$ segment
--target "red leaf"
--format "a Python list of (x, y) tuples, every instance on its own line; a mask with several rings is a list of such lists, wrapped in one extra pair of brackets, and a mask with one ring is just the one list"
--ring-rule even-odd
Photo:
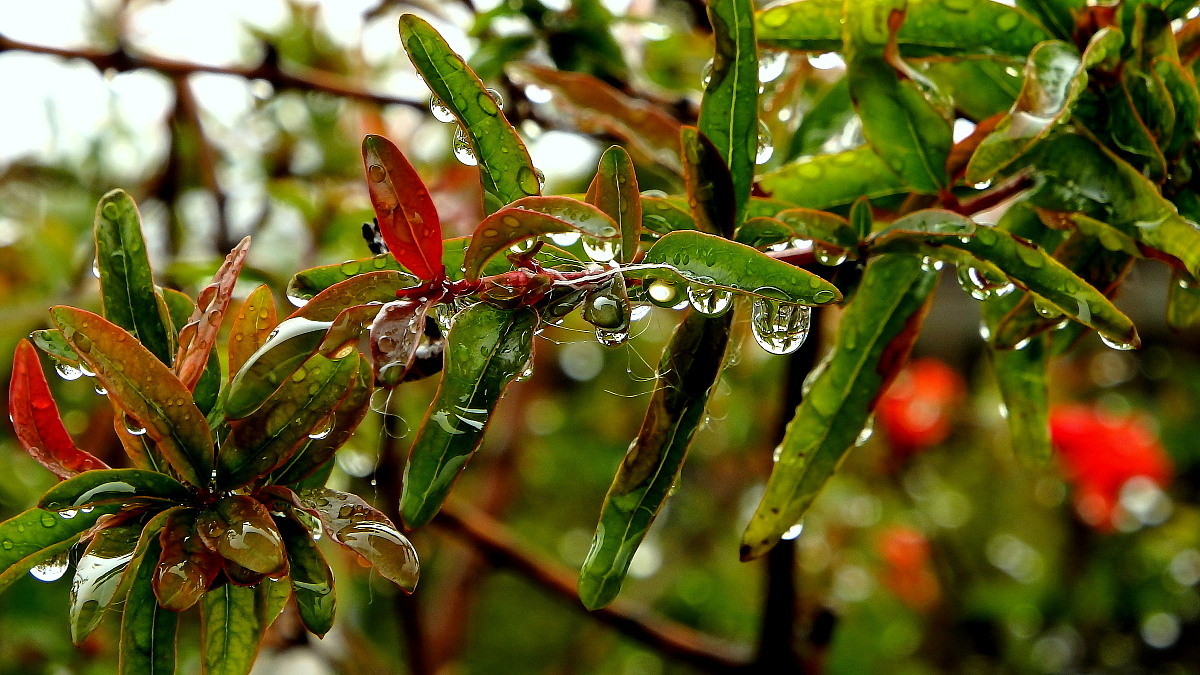
[(442, 261), (442, 233), (438, 215), (429, 192), (415, 170), (397, 147), (384, 137), (368, 134), (363, 142), (362, 151), (371, 201), (377, 217), (381, 235), (393, 256), (404, 266), (423, 280), (432, 280), (443, 276), (444, 268)]
[(178, 338), (179, 345), (174, 364), (175, 372), (188, 390), (194, 390), (208, 361), (225, 313), (231, 299), (233, 289), (245, 260), (250, 242), (250, 237), (246, 237), (233, 249), (214, 276), (212, 282), (200, 292), (196, 308), (186, 325), (180, 330)]
[(16, 349), (10, 387), (9, 408), (15, 433), (24, 449), (37, 461), (61, 478), (67, 478), (88, 470), (109, 468), (104, 462), (77, 447), (64, 426), (44, 375), (35, 348), (26, 340), (21, 340)]

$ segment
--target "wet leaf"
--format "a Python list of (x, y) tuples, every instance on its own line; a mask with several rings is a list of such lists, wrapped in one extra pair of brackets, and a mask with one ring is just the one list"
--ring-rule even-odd
[(161, 553), (152, 580), (154, 593), (163, 608), (177, 612), (185, 610), (196, 604), (214, 582), (222, 567), (222, 558), (207, 547), (196, 530), (197, 511), (189, 508), (175, 511), (171, 513), (160, 534)]
[(643, 214), (635, 168), (629, 154), (619, 146), (611, 146), (601, 156), (595, 177), (589, 186), (586, 201), (596, 207), (614, 220), (621, 234), (621, 243), (618, 260), (624, 263), (631, 262), (638, 254), (640, 245)]
[(30, 334), (30, 338), (35, 346), (53, 358), (57, 364), (64, 364), (78, 368), (79, 357), (67, 343), (58, 329), (35, 330)]
[[(1132, 321), (1113, 305), (1107, 297), (1038, 246), (1001, 230), (977, 225), (964, 217), (947, 211), (926, 210), (901, 218), (874, 236), (870, 245), (874, 252), (913, 252), (957, 264), (973, 264), (977, 261), (989, 263), (997, 267), (1015, 283), (1041, 296), (1072, 318), (1092, 328), (1111, 341), (1135, 346), (1141, 343)], [(974, 260), (964, 260), (954, 251), (963, 251), (973, 256)]]
[(205, 675), (245, 675), (250, 672), (258, 653), (264, 628), (261, 603), (257, 590), (227, 583), (208, 592), (203, 598), (200, 609), (201, 627), (201, 642)]
[(419, 175), (399, 149), (385, 137), (368, 134), (363, 141), (362, 152), (370, 196), (382, 237), (390, 252), (405, 267), (424, 280), (431, 280), (442, 276), (442, 231), (438, 214), (428, 190)]
[(479, 279), (484, 272), (489, 261), (512, 246), (537, 236), (556, 233), (577, 233), (593, 239), (615, 240), (622, 236), (617, 223), (594, 205), (566, 197), (529, 197), (518, 201), (488, 216), (476, 227), (465, 253), (463, 262), (464, 278), (473, 281)]
[(716, 319), (689, 312), (675, 330), (658, 367), (659, 376), (640, 429), (621, 464), (606, 496), (592, 544), (581, 570), (579, 596), (588, 609), (596, 609), (610, 603), (618, 593), (632, 558), (675, 483), (693, 435), (702, 421), (709, 394), (718, 376), (729, 336), (732, 312)]
[(1200, 285), (1177, 274), (1172, 276), (1168, 289), (1167, 311), (1166, 316), (1168, 325), (1173, 329), (1178, 331), (1193, 327), (1200, 321)]
[(525, 369), (531, 354), (533, 334), (537, 324), (536, 314), (529, 310), (505, 311), (480, 303), (463, 310), (457, 317), (448, 337), (443, 376), (435, 397), (416, 435), (404, 472), (400, 511), (406, 527), (416, 528), (426, 524), (439, 509), (454, 481), (481, 443), (486, 426), (506, 386)]
[(420, 574), (416, 550), (384, 514), (354, 495), (325, 488), (316, 488), (302, 492), (298, 496), (304, 506), (315, 511), (331, 538), (364, 558), (383, 576), (410, 594), (415, 588)]
[(1075, 30), (1075, 13), (1083, 9), (1087, 5), (1086, 0), (1016, 0), (1016, 6), (1024, 10), (1040, 21), (1042, 25), (1049, 29), (1059, 38), (1068, 40), (1072, 38)]
[(174, 354), (173, 343), (168, 332), (169, 316), (163, 300), (156, 293), (137, 206), (129, 195), (121, 190), (113, 190), (102, 197), (96, 209), (94, 232), (103, 314), (108, 320), (132, 334), (157, 358), (164, 364), (171, 364)]
[(6, 588), (36, 565), (71, 547), (81, 534), (91, 528), (99, 517), (113, 513), (118, 509), (118, 505), (101, 505), (86, 513), (81, 511), (64, 518), (63, 514), (36, 508), (28, 510), (0, 523), (0, 591)]
[(291, 583), (299, 615), (306, 629), (319, 637), (323, 637), (333, 625), (335, 610), (334, 580), (332, 572), (324, 557), (307, 530), (292, 521), (284, 519), (278, 523), (284, 539), (289, 560)]
[(144, 553), (136, 564), (131, 583), (123, 608), (119, 649), (119, 670), (122, 675), (169, 675), (175, 671), (176, 636), (178, 625), (178, 615), (159, 606), (153, 589), (152, 580), (162, 550), (158, 538), (154, 537), (150, 540)]
[(938, 275), (923, 270), (918, 260), (910, 256), (884, 255), (872, 258), (865, 271), (856, 295), (846, 306), (835, 345), (829, 359), (814, 371), (809, 388), (788, 427), (763, 497), (742, 538), (741, 559), (757, 558), (771, 548), (788, 529), (798, 523), (864, 428), (879, 396), (904, 364), (920, 326)]
[(664, 197), (657, 197), (642, 195), (641, 200), (641, 205), (643, 216), (642, 226), (644, 231), (654, 232), (659, 234), (663, 234), (682, 229), (698, 229), (686, 203)]
[[(734, 226), (740, 224), (753, 182), (759, 138), (758, 100), (759, 82), (754, 26), (754, 5), (752, 0), (714, 0), (707, 5), (708, 16), (713, 29), (715, 48), (710, 74), (704, 88), (698, 124), (699, 131), (712, 142), (729, 170), (733, 185)], [(689, 153), (687, 136), (683, 140), (685, 153)]]
[(849, 204), (861, 196), (871, 199), (906, 192), (908, 186), (868, 145), (855, 149), (832, 154), (801, 158), (759, 177), (759, 184), (763, 191), (773, 197), (802, 207), (821, 210), (840, 205)]
[(375, 383), (391, 389), (403, 382), (412, 365), (424, 334), (429, 303), (412, 300), (396, 300), (381, 306), (370, 327), (371, 360)]
[(785, 160), (790, 162), (802, 156), (821, 154), (822, 147), (831, 139), (841, 136), (855, 119), (856, 115), (851, 102), (846, 77), (841, 77), (824, 91), (815, 96), (811, 107), (802, 117), (791, 140)]
[(187, 482), (198, 486), (206, 485), (213, 466), (213, 441), (205, 417), (192, 401), (192, 394), (163, 363), (156, 359), (125, 331), (92, 313), (64, 306), (51, 308), (51, 315), (67, 341), (96, 375), (96, 379), (109, 393), (110, 399), (138, 426), (145, 429), (156, 449)]
[(939, 90), (952, 100), (963, 117), (980, 122), (994, 115), (1007, 112), (1013, 105), (1020, 93), (1022, 82), (1017, 67), (1005, 61), (985, 59), (962, 59), (964, 60), (932, 61), (921, 64), (921, 72), (931, 80)]
[[(990, 0), (908, 0), (907, 19), (897, 35), (901, 52), (905, 57), (993, 55), (1005, 55), (1023, 59), (1038, 43), (1051, 37), (1035, 20), (1023, 11)], [(843, 9), (841, 0), (801, 0), (757, 12), (757, 34), (760, 45), (773, 48), (815, 52), (839, 51), (842, 47), (841, 28)], [(863, 11), (857, 5), (847, 5), (850, 14)]]
[(395, 300), (398, 289), (412, 286), (409, 275), (393, 270), (379, 270), (360, 273), (342, 280), (324, 289), (291, 314), (289, 318), (300, 317), (313, 321), (332, 322), (348, 307), (373, 303), (380, 304)]
[[(1015, 454), (1035, 464), (1045, 463), (1050, 457), (1051, 451), (1048, 421), (1049, 406), (1047, 384), (1047, 368), (1050, 356), (1044, 336), (1033, 337), (1023, 349), (990, 349), (989, 354), (1003, 403), (1012, 446)], [(993, 333), (998, 329), (1000, 321), (1015, 304), (1016, 298), (987, 299), (983, 304), (984, 321)]]
[(173, 368), (179, 379), (188, 390), (195, 390), (202, 373), (209, 362), (225, 312), (228, 307), (237, 279), (246, 257), (250, 243), (250, 237), (245, 237), (232, 251), (215, 274), (211, 283), (202, 289), (198, 297), (197, 306), (187, 323), (182, 326), (177, 336), (178, 346)]
[(220, 499), (197, 517), (195, 527), (203, 542), (227, 560), (258, 573), (277, 575), (286, 571), (287, 563), (281, 536), (269, 512), (260, 502), (250, 497), (239, 495), (230, 495)]
[(318, 429), (288, 461), (274, 472), (274, 476), (267, 482), (272, 484), (291, 485), (299, 482), (313, 474), (333, 457), (335, 451), (347, 442), (368, 411), (372, 389), (372, 375), (371, 368), (365, 357), (361, 357), (356, 377), (341, 400), (332, 411), (328, 427)]
[(683, 163), (688, 203), (697, 230), (730, 238), (738, 224), (739, 213), (744, 206), (745, 200), (739, 202), (736, 197), (730, 171), (716, 146), (694, 127), (686, 126), (681, 129), (681, 145), (683, 149)]
[(655, 162), (679, 172), (679, 122), (649, 102), (629, 96), (608, 84), (586, 73), (559, 71), (527, 63), (513, 65), (512, 69), (519, 75), (523, 75), (552, 90), (558, 98), (566, 103), (564, 107), (583, 131), (604, 133), (624, 141), (634, 153), (649, 161)]
[(15, 436), (25, 451), (43, 466), (61, 478), (66, 478), (94, 469), (108, 468), (106, 464), (89, 453), (78, 448), (65, 428), (34, 348), (27, 340), (21, 340), (16, 347), (9, 389), (9, 412)]
[(260, 285), (246, 297), (235, 316), (231, 324), (228, 346), (228, 368), (231, 378), (257, 349), (264, 343), (277, 322), (275, 301), (268, 286)]
[(834, 246), (852, 258), (856, 258), (859, 241), (859, 235), (846, 218), (828, 212), (809, 209), (790, 209), (781, 212), (772, 218), (756, 218), (745, 223), (738, 231), (737, 240), (757, 248), (791, 242), (798, 239), (819, 242)]
[(807, 305), (821, 305), (840, 301), (841, 293), (837, 287), (811, 272), (770, 257), (749, 246), (696, 231), (678, 231), (660, 238), (648, 251), (641, 265), (626, 269), (627, 278), (662, 279), (669, 283), (684, 284), (695, 283), (744, 295), (776, 298)]
[(71, 588), (69, 614), (72, 641), (78, 646), (99, 624), (105, 610), (117, 596), (117, 591), (128, 570), (144, 524), (136, 520), (104, 527), (95, 533), (76, 566), (76, 570)]
[(218, 452), (217, 484), (227, 489), (241, 487), (269, 473), (288, 461), (312, 435), (325, 432), (324, 426), (333, 410), (345, 396), (363, 361), (355, 354), (334, 361), (318, 354), (310, 357), (251, 415), (230, 423), (230, 434)]
[(400, 37), (411, 61), (433, 93), (461, 124), (480, 167), (480, 176), (483, 188), (485, 212), (491, 213), (520, 198), (541, 193), (540, 183), (527, 150), (517, 133), (501, 112), (499, 106), (482, 82), (429, 23), (414, 15), (405, 13), (400, 19)]
[(224, 406), (226, 417), (231, 420), (243, 419), (253, 413), (290, 377), (294, 374), (319, 346), (332, 325), (332, 321), (313, 321), (301, 316), (282, 321), (270, 334), (267, 340), (246, 362), (231, 380)]
[(190, 499), (192, 494), (189, 489), (171, 477), (161, 473), (136, 469), (101, 469), (85, 472), (58, 484), (43, 494), (39, 502), (39, 508), (58, 511), (112, 503), (125, 504), (146, 501), (180, 502)]

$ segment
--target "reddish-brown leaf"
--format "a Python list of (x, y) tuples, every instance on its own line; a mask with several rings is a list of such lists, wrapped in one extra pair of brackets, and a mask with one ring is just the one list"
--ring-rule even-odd
[(190, 390), (194, 390), (207, 363), (231, 297), (233, 289), (245, 260), (250, 243), (250, 237), (246, 237), (232, 250), (209, 284), (199, 294), (196, 308), (187, 324), (180, 331), (178, 337), (179, 348), (173, 365), (180, 381)]
[(237, 373), (250, 357), (267, 339), (277, 322), (276, 306), (269, 288), (262, 284), (249, 294), (239, 309), (232, 322), (228, 346), (229, 363), (228, 368), (230, 380)]
[(64, 426), (44, 375), (35, 348), (26, 340), (21, 340), (16, 349), (9, 393), (9, 408), (15, 433), (23, 448), (37, 461), (61, 478), (67, 478), (87, 470), (108, 468), (106, 464), (89, 453), (78, 448)]
[(369, 134), (363, 141), (362, 149), (369, 193), (378, 221), (380, 232), (392, 255), (405, 267), (422, 279), (430, 280), (442, 277), (444, 270), (442, 259), (442, 235), (439, 217), (427, 188), (416, 171), (396, 146), (384, 137)]

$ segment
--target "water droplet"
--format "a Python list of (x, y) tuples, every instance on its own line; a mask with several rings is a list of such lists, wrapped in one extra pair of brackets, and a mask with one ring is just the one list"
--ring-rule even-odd
[(607, 263), (612, 261), (616, 256), (616, 244), (611, 240), (600, 240), (589, 237), (583, 238), (583, 249), (586, 255), (593, 261), (599, 263)]
[(659, 306), (666, 307), (674, 307), (679, 301), (679, 299), (682, 294), (678, 285), (671, 281), (664, 279), (655, 279), (648, 287), (647, 294), (651, 302)]
[(566, 233), (556, 233), (548, 235), (550, 240), (556, 245), (562, 247), (568, 247), (573, 245), (580, 240), (581, 234), (577, 232), (568, 232)]
[(785, 51), (767, 50), (761, 50), (758, 56), (758, 77), (760, 82), (770, 82), (776, 80), (784, 71), (787, 65), (788, 59), (788, 53)]
[(15, 546), (11, 540), (6, 539), (0, 542), (0, 547), (6, 550), (11, 550)]
[(101, 275), (100, 270), (98, 263), (98, 260), (94, 259), (92, 263), (91, 270), (92, 275), (96, 278), (99, 279)]
[(1033, 305), (1037, 313), (1042, 317), (1048, 319), (1055, 319), (1063, 315), (1062, 310), (1053, 304), (1045, 300), (1036, 297), (1033, 301)]
[(774, 153), (773, 138), (769, 128), (760, 119), (758, 129), (755, 162), (758, 166), (764, 164), (770, 160)]
[(651, 310), (650, 305), (636, 305), (631, 308), (630, 317), (630, 321), (638, 321), (648, 316)]
[(56, 581), (63, 577), (69, 565), (69, 552), (64, 551), (37, 565), (30, 569), (30, 575), (42, 582), (51, 582)]
[(874, 431), (874, 420), (872, 416), (864, 427), (859, 433), (855, 441), (855, 446), (860, 447), (866, 443), (872, 436)]
[(127, 415), (123, 415), (123, 421), (125, 429), (129, 434), (136, 436), (144, 435), (147, 429), (139, 425), (138, 425), (136, 421)]
[(921, 260), (921, 269), (927, 272), (934, 272), (939, 271), (943, 268), (944, 264), (943, 260), (936, 259), (929, 256), (924, 256)]
[(598, 342), (604, 346), (615, 347), (622, 345), (629, 340), (629, 330), (619, 330), (613, 331), (602, 329), (597, 327), (595, 330), (595, 335)]
[(793, 540), (799, 537), (803, 530), (803, 522), (798, 522), (789, 528), (781, 537), (784, 540)]
[(811, 307), (793, 304), (768, 297), (755, 297), (752, 306), (751, 326), (754, 337), (762, 348), (772, 354), (783, 355), (796, 351), (805, 341), (809, 331), (811, 316)]
[(309, 439), (319, 440), (327, 438), (334, 428), (334, 416), (330, 415), (318, 422), (308, 435)]
[(843, 249), (818, 240), (814, 240), (813, 245), (813, 254), (817, 261), (821, 264), (829, 266), (837, 266), (843, 264), (846, 260), (848, 256), (848, 252)]
[(1100, 334), (1100, 338), (1105, 345), (1115, 350), (1126, 351), (1133, 350), (1135, 347), (1133, 343), (1129, 342), (1123, 342), (1119, 340), (1111, 338), (1103, 334)]
[(458, 122), (452, 111), (438, 98), (435, 97), (431, 99), (430, 106), (431, 113), (436, 120), (443, 123), (454, 123)]
[(698, 312), (705, 315), (714, 317), (722, 315), (729, 310), (732, 304), (733, 293), (727, 290), (698, 284), (688, 285), (687, 291), (689, 303)]
[(987, 280), (979, 269), (973, 266), (965, 265), (958, 268), (958, 277), (961, 287), (972, 297), (977, 300), (983, 300), (990, 296), (992, 292)]
[(701, 83), (702, 87), (707, 87), (710, 83), (712, 77), (713, 65), (713, 60), (709, 59), (702, 68), (701, 75)]
[(73, 519), (77, 515), (78, 511), (75, 509), (66, 509), (58, 512), (59, 517), (65, 520)]
[(513, 380), (513, 382), (523, 382), (529, 379), (533, 375), (534, 369), (534, 364), (532, 354), (521, 371)]
[(82, 369), (66, 363), (55, 363), (55, 371), (61, 379), (68, 381), (73, 381), (82, 377), (83, 373)]
[(101, 385), (97, 384), (94, 388), (95, 394), (103, 396), (108, 394), (107, 389)]
[(379, 183), (384, 181), (387, 177), (387, 173), (383, 166), (377, 164), (373, 164), (369, 166), (367, 173), (368, 179), (372, 182)]
[(115, 203), (110, 202), (105, 204), (102, 210), (104, 217), (110, 220), (115, 220), (119, 218), (120, 214), (118, 207)]
[(453, 154), (459, 162), (467, 166), (474, 166), (478, 165), (478, 158), (464, 130), (461, 126), (456, 128), (452, 144)]

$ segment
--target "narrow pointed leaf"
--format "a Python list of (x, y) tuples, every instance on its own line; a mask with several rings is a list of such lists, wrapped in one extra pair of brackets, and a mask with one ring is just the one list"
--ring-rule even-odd
[(101, 469), (86, 472), (59, 483), (43, 494), (39, 502), (39, 508), (51, 510), (78, 509), (101, 504), (116, 503), (122, 504), (146, 501), (180, 502), (189, 500), (192, 494), (189, 489), (171, 477), (161, 473), (136, 469)]
[(773, 197), (802, 207), (821, 210), (840, 205), (849, 204), (861, 196), (871, 199), (901, 193), (907, 190), (906, 184), (868, 145), (852, 150), (800, 159), (760, 176), (759, 184), (763, 191)]
[(298, 496), (303, 505), (316, 513), (331, 538), (364, 558), (383, 576), (410, 594), (415, 589), (419, 576), (419, 565), (416, 550), (385, 515), (355, 495), (324, 488), (317, 488), (302, 492)]
[(1080, 10), (1086, 6), (1086, 0), (1016, 0), (1016, 6), (1024, 10), (1040, 21), (1040, 23), (1061, 39), (1072, 39), (1075, 28), (1075, 17), (1074, 12)]
[(355, 379), (361, 361), (356, 354), (334, 361), (318, 354), (310, 357), (253, 414), (230, 423), (231, 433), (222, 445), (217, 460), (217, 484), (229, 489), (242, 486), (268, 473), (287, 462), (311, 434), (320, 433), (331, 412), (346, 394), (347, 389)]
[(540, 183), (527, 150), (516, 131), (501, 112), (500, 107), (479, 78), (426, 21), (412, 14), (403, 14), (400, 19), (400, 34), (403, 45), (416, 69), (434, 94), (458, 120), (465, 132), (473, 152), (479, 163), (486, 212), (490, 213), (520, 198), (541, 193)]
[(132, 574), (132, 581), (123, 607), (119, 651), (119, 672), (123, 675), (171, 675), (175, 669), (176, 638), (178, 626), (178, 615), (160, 606), (154, 593), (152, 582), (161, 552), (161, 545), (155, 536), (149, 543)]
[(319, 637), (323, 637), (333, 625), (335, 610), (334, 578), (326, 560), (307, 530), (292, 521), (284, 519), (278, 523), (284, 539), (289, 560), (291, 584), (300, 618), (306, 629)]
[(713, 144), (729, 169), (733, 185), (734, 224), (740, 224), (754, 179), (755, 162), (759, 140), (758, 100), (759, 82), (754, 26), (753, 0), (712, 0), (708, 5), (708, 16), (713, 29), (715, 50), (709, 77), (705, 85), (701, 102), (698, 128)]
[(505, 311), (481, 303), (468, 308), (458, 315), (448, 338), (443, 376), (436, 395), (416, 435), (404, 472), (400, 511), (406, 527), (416, 528), (425, 524), (436, 514), (455, 480), (479, 446), (492, 413), (507, 385), (524, 370), (530, 357), (537, 316), (530, 310)]
[(738, 203), (734, 190), (734, 185), (730, 171), (718, 149), (711, 141), (694, 127), (684, 127), (681, 131), (681, 144), (683, 151), (683, 166), (689, 206), (698, 230), (723, 237), (731, 237), (738, 223), (737, 219), (745, 201)]
[(277, 574), (287, 570), (287, 560), (283, 549), (282, 538), (269, 512), (260, 502), (250, 497), (239, 495), (232, 495), (222, 498), (197, 517), (196, 530), (207, 545), (226, 559), (255, 572), (266, 574)]
[[(1049, 407), (1047, 381), (1047, 370), (1049, 355), (1045, 336), (1034, 337), (1023, 349), (990, 349), (989, 353), (1001, 397), (1005, 407), (1005, 416), (1014, 453), (1034, 464), (1046, 463), (1051, 454), (1048, 420)], [(1013, 303), (1006, 298), (984, 301), (984, 319), (994, 332), (999, 321)]]
[(856, 258), (859, 241), (859, 235), (846, 218), (828, 212), (809, 209), (788, 209), (770, 218), (761, 217), (749, 220), (738, 230), (737, 241), (758, 248), (764, 248), (775, 244), (788, 243), (798, 239), (820, 242), (836, 247), (852, 258)]
[(885, 255), (871, 258), (855, 297), (846, 305), (833, 353), (819, 369), (787, 429), (763, 497), (742, 538), (742, 559), (756, 558), (775, 545), (785, 532), (799, 522), (865, 426), (877, 400), (906, 361), (938, 277), (936, 273), (923, 271), (918, 260), (911, 256)]
[(281, 322), (258, 350), (254, 352), (230, 382), (224, 407), (227, 419), (235, 420), (247, 417), (260, 407), (283, 383), (287, 381), (316, 350), (332, 325), (332, 321), (315, 321), (302, 317), (294, 317)]
[(79, 363), (79, 357), (67, 343), (58, 329), (35, 330), (30, 334), (30, 338), (35, 346), (52, 357), (57, 364), (66, 364), (77, 368)]
[(260, 285), (248, 295), (235, 315), (231, 325), (228, 347), (228, 369), (231, 378), (257, 349), (264, 343), (277, 322), (275, 301), (268, 286)]
[(6, 588), (36, 565), (67, 549), (74, 544), (82, 533), (90, 529), (99, 517), (115, 512), (119, 507), (115, 505), (102, 505), (86, 513), (78, 512), (65, 519), (62, 514), (37, 508), (28, 510), (0, 523), (0, 592)]
[(564, 197), (531, 197), (519, 201), (486, 217), (476, 228), (464, 257), (464, 277), (468, 280), (477, 280), (491, 259), (511, 246), (540, 235), (555, 233), (576, 233), (596, 239), (607, 240), (619, 239), (621, 232), (613, 219), (592, 204)]
[(638, 254), (641, 241), (642, 207), (634, 165), (628, 153), (618, 146), (612, 146), (603, 153), (598, 164), (597, 174), (589, 186), (586, 201), (599, 209), (615, 221), (621, 234), (621, 244), (618, 260), (624, 263), (631, 262)]
[(283, 465), (276, 470), (269, 484), (290, 485), (303, 480), (315, 472), (332, 458), (336, 450), (346, 443), (364, 418), (370, 406), (370, 397), (372, 389), (372, 378), (371, 367), (366, 358), (361, 356), (357, 374), (342, 400), (338, 402), (332, 413), (328, 429), (319, 430), (322, 435), (318, 438), (310, 437), (298, 451)]
[(262, 617), (258, 592), (253, 588), (225, 584), (206, 594), (200, 604), (201, 640), (203, 659), (203, 672), (207, 675), (248, 675), (259, 651), (264, 627)]
[(232, 251), (215, 274), (211, 283), (200, 292), (196, 309), (187, 323), (180, 328), (178, 335), (178, 349), (174, 362), (174, 369), (180, 381), (190, 390), (194, 390), (211, 356), (224, 315), (232, 296), (233, 289), (248, 252), (251, 237), (245, 237)]
[(117, 591), (127, 572), (144, 525), (136, 521), (104, 527), (94, 535), (76, 566), (76, 570), (71, 589), (69, 615), (72, 640), (77, 646), (98, 626), (105, 610), (117, 596)]
[(408, 275), (392, 270), (382, 270), (361, 273), (338, 282), (324, 289), (295, 311), (288, 318), (300, 317), (313, 321), (332, 322), (348, 307), (373, 303), (385, 303), (396, 299), (396, 292), (402, 288), (411, 286)]
[(78, 448), (65, 428), (43, 372), (35, 348), (26, 340), (21, 340), (16, 348), (9, 390), (9, 412), (15, 434), (23, 449), (40, 464), (61, 478), (65, 478), (94, 469), (108, 468), (106, 464), (89, 453)]
[(710, 391), (718, 376), (728, 341), (732, 312), (717, 318), (709, 318), (690, 311), (673, 333), (658, 368), (659, 378), (637, 436), (631, 445), (606, 496), (592, 544), (581, 570), (579, 594), (584, 605), (592, 610), (609, 604), (617, 595), (634, 554), (667, 498), (677, 478), (692, 438), (703, 419)]
[(161, 362), (170, 365), (174, 353), (172, 341), (168, 331), (169, 317), (162, 299), (156, 293), (137, 206), (129, 195), (121, 190), (113, 190), (102, 197), (96, 211), (94, 232), (96, 247), (96, 258), (104, 317), (132, 334)]
[(152, 581), (154, 593), (163, 608), (177, 612), (185, 610), (195, 605), (210, 587), (221, 570), (222, 558), (205, 545), (196, 530), (197, 511), (189, 508), (177, 510), (171, 513), (160, 534), (161, 551)]
[(428, 280), (442, 276), (442, 232), (439, 217), (430, 194), (419, 175), (399, 149), (383, 136), (369, 135), (363, 141), (362, 152), (370, 197), (376, 214), (380, 232), (389, 250), (404, 267), (414, 272), (419, 278)]
[(60, 305), (51, 310), (52, 317), (67, 341), (96, 375), (97, 380), (107, 389), (114, 404), (146, 431), (158, 451), (185, 480), (194, 485), (206, 485), (213, 466), (211, 433), (204, 416), (192, 401), (192, 395), (166, 366), (155, 358), (125, 331), (92, 313)]
[[(1021, 10), (988, 0), (910, 0), (907, 4), (907, 19), (897, 35), (901, 51), (906, 57), (992, 55), (1003, 55), (1024, 59), (1036, 44), (1051, 37), (1037, 21)], [(760, 45), (774, 48), (814, 52), (838, 51), (841, 47), (841, 23), (843, 8), (841, 0), (801, 0), (765, 9), (757, 13), (757, 34)], [(850, 4), (851, 11), (864, 11)]]

